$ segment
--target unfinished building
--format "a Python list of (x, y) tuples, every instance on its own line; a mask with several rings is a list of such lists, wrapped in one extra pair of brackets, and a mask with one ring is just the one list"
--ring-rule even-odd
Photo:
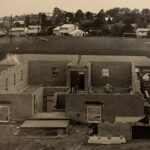
[[(139, 66), (150, 65), (150, 60), (146, 57), (113, 56), (67, 55), (41, 55), (37, 54), (33, 55), (21, 54), (23, 55), (10, 55), (5, 59), (0, 62), (0, 121), (7, 122), (14, 120), (25, 121), (22, 127), (32, 127), (32, 122), (36, 122), (40, 126), (42, 126), (44, 121), (52, 120), (46, 124), (54, 128), (61, 128), (61, 123), (63, 128), (67, 128), (70, 120), (73, 122), (79, 122), (85, 124), (97, 124), (99, 127), (98, 135), (105, 136), (109, 134), (116, 136), (123, 135), (128, 139), (132, 139), (132, 132), (131, 130), (132, 124), (144, 117), (144, 101), (140, 89), (140, 84), (135, 70), (135, 66)], [(111, 134), (110, 130), (115, 128)], [(114, 132), (119, 130), (119, 132)]]

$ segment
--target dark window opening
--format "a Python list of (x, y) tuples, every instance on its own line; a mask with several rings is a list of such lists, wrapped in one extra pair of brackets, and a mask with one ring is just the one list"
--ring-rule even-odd
[(16, 74), (14, 74), (14, 85), (16, 85)]
[(23, 70), (21, 70), (21, 79), (19, 80), (23, 81)]
[(8, 90), (8, 78), (6, 78), (5, 85), (5, 90)]
[(52, 67), (52, 75), (59, 75), (59, 68), (57, 67)]

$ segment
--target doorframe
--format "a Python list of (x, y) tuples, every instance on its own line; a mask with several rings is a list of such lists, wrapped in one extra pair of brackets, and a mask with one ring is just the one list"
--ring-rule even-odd
[(70, 70), (70, 89), (71, 87), (71, 83), (72, 85), (71, 81), (72, 83), (71, 72), (78, 72), (79, 77), (80, 76), (79, 72), (84, 72), (84, 89), (82, 90), (79, 89), (79, 91), (85, 91), (86, 90), (86, 86), (85, 81), (86, 81), (85, 76), (86, 72), (84, 71), (80, 71), (82, 70), (78, 71), (80, 70)]

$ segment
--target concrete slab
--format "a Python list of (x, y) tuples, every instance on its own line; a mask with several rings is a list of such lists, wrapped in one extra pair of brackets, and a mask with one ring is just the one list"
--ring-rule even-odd
[(115, 117), (115, 122), (126, 123), (135, 123), (139, 121), (140, 120), (146, 116), (142, 116), (140, 117)]
[(65, 120), (70, 118), (66, 117), (65, 116), (65, 112), (41, 112), (43, 113), (38, 113), (34, 115), (33, 119), (40, 119), (38, 120), (46, 119), (50, 119), (48, 120), (54, 119), (58, 120), (62, 119)]
[(98, 144), (119, 144), (126, 143), (126, 141), (125, 137), (110, 137), (112, 138), (105, 137), (91, 136), (93, 137), (89, 137), (88, 142), (88, 143), (92, 143), (95, 144), (93, 143)]
[(21, 126), (21, 128), (67, 128), (69, 124), (69, 120), (26, 120)]

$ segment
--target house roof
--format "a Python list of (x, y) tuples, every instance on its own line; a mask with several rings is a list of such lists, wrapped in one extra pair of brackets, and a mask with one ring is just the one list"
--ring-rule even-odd
[(14, 27), (10, 29), (12, 30), (10, 31), (18, 31), (19, 29), (19, 31), (27, 29), (23, 27)]
[(14, 25), (15, 23), (19, 23), (20, 25), (24, 25), (26, 23), (22, 20), (18, 21), (14, 21)]
[(60, 26), (57, 27), (52, 30), (56, 31), (59, 31), (60, 30)]
[(150, 29), (148, 28), (137, 28), (136, 32), (137, 31), (141, 31), (142, 33), (142, 31), (146, 32), (150, 31)]
[(28, 28), (41, 28), (41, 26), (39, 25), (32, 25), (28, 26)]
[(0, 72), (9, 68), (15, 65), (0, 65)]
[(74, 27), (76, 25), (72, 24), (64, 24), (60, 27), (63, 28), (67, 28)]

